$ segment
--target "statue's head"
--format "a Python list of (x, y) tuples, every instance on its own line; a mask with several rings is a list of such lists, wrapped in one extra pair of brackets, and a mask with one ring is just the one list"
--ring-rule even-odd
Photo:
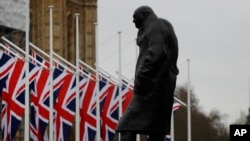
[(148, 6), (141, 6), (135, 10), (133, 16), (133, 21), (135, 24), (136, 28), (137, 28), (139, 29), (143, 23), (144, 21), (149, 15), (154, 14), (153, 10)]

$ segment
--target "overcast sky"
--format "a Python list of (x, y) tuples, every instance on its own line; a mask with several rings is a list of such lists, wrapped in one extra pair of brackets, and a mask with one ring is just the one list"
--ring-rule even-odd
[(191, 84), (196, 95), (199, 100), (199, 104), (204, 111), (208, 113), (213, 109), (218, 109), (221, 113), (229, 115), (228, 124), (235, 121), (240, 115), (240, 110), (248, 113), (248, 109), (250, 101), (249, 93), (250, 65), (250, 1), (248, 0), (156, 0), (98, 0), (98, 22), (99, 62), (101, 67), (110, 73), (116, 76), (115, 71), (118, 71), (118, 48), (119, 44), (118, 31), (121, 31), (122, 61), (122, 73), (129, 78), (133, 78), (136, 58), (136, 46), (135, 41), (137, 30), (132, 22), (132, 16), (135, 9), (142, 5), (150, 5), (157, 15), (170, 21), (173, 25), (179, 41), (179, 53), (178, 66), (180, 70), (177, 82), (178, 85), (184, 85), (187, 81), (187, 59), (190, 59), (190, 70)]

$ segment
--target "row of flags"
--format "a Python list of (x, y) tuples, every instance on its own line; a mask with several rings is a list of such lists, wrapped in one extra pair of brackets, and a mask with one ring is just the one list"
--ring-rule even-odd
[[(51, 70), (50, 63), (42, 57), (36, 52), (32, 50), (31, 55), (33, 59), (29, 61), (25, 61), (24, 57), (9, 48), (10, 49), (0, 50), (0, 93), (2, 97), (1, 122), (2, 136), (2, 140), (5, 141), (13, 140), (21, 122), (24, 114), (25, 104), (25, 83), (26, 79), (25, 74), (25, 67), (27, 62), (29, 65), (29, 79), (30, 105), (30, 140), (39, 141), (47, 141), (48, 139), (47, 131), (49, 122), (53, 122), (54, 131), (53, 131), (54, 141), (66, 141), (69, 137), (70, 131), (75, 119), (76, 102), (79, 102), (80, 108), (80, 125), (74, 125), (76, 126), (80, 126), (80, 141), (94, 141), (97, 129), (96, 120), (99, 120), (101, 125), (101, 141), (112, 141), (114, 136), (119, 117), (119, 110), (125, 111), (132, 97), (133, 91), (133, 86), (128, 83), (127, 81), (123, 80), (121, 93), (122, 108), (119, 108), (119, 85), (101, 73), (100, 74), (98, 80), (83, 66), (80, 67), (79, 82), (79, 93), (80, 101), (76, 101), (76, 74), (66, 67), (54, 61), (53, 70)], [(53, 121), (49, 121), (49, 117), (50, 109), (49, 100), (53, 95)], [(50, 71), (53, 71), (53, 84), (50, 83)], [(178, 109), (180, 105), (179, 103), (174, 103), (173, 110)], [(53, 94), (50, 93), (50, 88), (53, 87)], [(97, 110), (97, 103), (100, 106), (100, 111)], [(97, 112), (101, 113), (99, 119), (97, 116)], [(96, 103), (97, 98), (99, 98), (100, 102)], [(99, 90), (96, 89), (98, 83)]]
[[(13, 54), (4, 51), (0, 51), (0, 92), (2, 96), (2, 109), (1, 113), (2, 125), (2, 141), (13, 140), (16, 132), (22, 119), (24, 112), (24, 107), (25, 103), (24, 99), (25, 89), (25, 64), (29, 63), (30, 110), (30, 132), (31, 140), (48, 140), (46, 131), (49, 120), (49, 99), (51, 95), (50, 92), (50, 83), (49, 79), (50, 69), (49, 62), (41, 57), (34, 51), (32, 55), (40, 64), (35, 63), (34, 61), (26, 62), (24, 59), (20, 58)], [(60, 65), (54, 65), (56, 66), (53, 71), (53, 82), (54, 114), (54, 118), (53, 122), (54, 126), (54, 140), (67, 140), (72, 125), (74, 121), (75, 115), (76, 75)], [(86, 141), (94, 140), (96, 129), (96, 101), (97, 93), (95, 88), (97, 83), (92, 74), (86, 75), (88, 71), (81, 67), (80, 84), (80, 125), (75, 126), (80, 126), (81, 140)], [(118, 85), (114, 83), (102, 76), (100, 76), (99, 86), (100, 85), (99, 93), (101, 112), (101, 133), (103, 141), (107, 141), (113, 138), (119, 115), (119, 100)], [(129, 85), (122, 85), (123, 103), (127, 105), (131, 98), (133, 91)], [(126, 106), (123, 106), (123, 110), (125, 110)]]
[[(102, 141), (111, 141), (113, 138), (119, 115), (119, 110), (125, 111), (131, 99), (133, 92), (133, 87), (123, 79), (122, 92), (122, 108), (119, 107), (119, 89), (118, 84), (103, 76), (101, 74), (98, 82), (94, 75), (87, 71), (84, 67), (79, 67), (81, 73), (79, 77), (79, 93), (76, 93), (76, 74), (66, 67), (54, 62), (54, 69), (52, 70), (49, 62), (40, 56), (36, 52), (32, 51), (33, 60), (25, 61), (24, 57), (10, 48), (6, 50), (0, 50), (0, 92), (2, 99), (1, 120), (2, 140), (5, 141), (13, 140), (21, 122), (24, 114), (25, 104), (25, 82), (26, 84), (25, 67), (28, 62), (29, 68), (29, 80), (30, 108), (30, 140), (39, 141), (48, 141), (47, 131), (49, 122), (53, 122), (54, 128), (53, 132), (55, 141), (64, 141), (68, 138), (72, 124), (74, 124), (76, 108), (76, 102), (79, 102), (80, 108), (80, 125), (75, 125), (80, 127), (80, 141), (93, 141), (96, 135), (97, 128), (96, 124), (96, 120), (101, 120), (101, 137)], [(29, 5), (29, 0), (7, 0), (0, 0), (0, 25), (24, 31), (26, 26), (25, 25), (26, 14), (27, 6), (24, 5)], [(53, 121), (49, 121), (50, 108), (49, 101), (53, 95), (53, 117), (54, 117)], [(100, 111), (97, 111), (97, 105), (96, 101), (97, 97), (100, 98)], [(53, 71), (53, 83), (50, 85), (50, 71)], [(178, 109), (180, 105), (179, 103), (174, 103), (173, 109), (174, 111)], [(76, 101), (76, 94), (80, 95), (80, 101)], [(166, 135), (166, 140), (170, 140), (170, 135)], [(50, 88), (53, 87), (53, 94), (50, 93)], [(100, 112), (100, 117), (97, 117), (97, 112)], [(97, 83), (100, 87), (96, 90)]]

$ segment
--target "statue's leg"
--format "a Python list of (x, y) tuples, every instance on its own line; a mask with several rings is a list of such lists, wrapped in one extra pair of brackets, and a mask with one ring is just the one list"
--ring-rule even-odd
[(136, 134), (131, 132), (122, 132), (121, 135), (121, 141), (136, 141)]
[(165, 135), (161, 134), (156, 134), (158, 133), (154, 134), (156, 133), (152, 134), (149, 134), (148, 137), (148, 141), (165, 141)]

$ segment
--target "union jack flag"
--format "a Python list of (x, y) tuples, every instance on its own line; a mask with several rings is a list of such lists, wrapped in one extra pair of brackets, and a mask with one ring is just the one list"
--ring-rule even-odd
[(97, 128), (96, 123), (97, 118), (96, 115), (96, 100), (97, 96), (96, 89), (96, 81), (95, 76), (83, 67), (80, 67), (80, 69), (86, 80), (85, 86), (81, 94), (80, 99), (80, 140), (83, 141), (94, 141), (96, 133)]
[[(132, 98), (133, 92), (133, 86), (129, 84), (126, 80), (122, 80), (122, 95), (121, 93), (122, 97), (122, 107), (121, 109), (123, 114), (125, 112)], [(117, 101), (115, 106), (118, 108), (119, 104), (119, 101)]]
[[(55, 134), (55, 140), (66, 140), (69, 134), (70, 129), (75, 116), (75, 106), (76, 98), (75, 100), (76, 94), (76, 77), (69, 70), (64, 68), (65, 72), (69, 73), (68, 74), (65, 78), (62, 86), (58, 96), (54, 108), (55, 106), (55, 118), (54, 122)], [(87, 77), (86, 76), (86, 72), (83, 71), (83, 68), (80, 67), (79, 84), (79, 90), (80, 100), (83, 94), (83, 92), (86, 87), (87, 83), (89, 82)], [(80, 106), (80, 112), (82, 111), (81, 108), (81, 103)], [(76, 125), (76, 126), (80, 126), (81, 125), (81, 121), (80, 120), (80, 125)], [(81, 134), (81, 130), (80, 128), (80, 132)]]
[(132, 98), (133, 92), (133, 86), (128, 83), (127, 81), (123, 80), (122, 79), (123, 84), (122, 85), (122, 112), (123, 114), (126, 110)]
[[(46, 131), (46, 128), (48, 124), (49, 120), (49, 99), (51, 95), (50, 94), (50, 82), (49, 78), (50, 72), (48, 68), (50, 67), (49, 62), (37, 54), (36, 52), (32, 51), (32, 55), (36, 60), (37, 61), (44, 65), (42, 66), (41, 67), (38, 63), (37, 65), (41, 68), (37, 76), (33, 88), (32, 86), (31, 95), (31, 108), (30, 129), (30, 134), (31, 140), (42, 141), (44, 140), (47, 141), (48, 139)], [(67, 74), (66, 72), (60, 69), (56, 68), (55, 68), (53, 72), (53, 90), (54, 102), (57, 97), (61, 87), (64, 81), (64, 79)]]
[(0, 85), (1, 83), (0, 88), (0, 92), (2, 95), (2, 90), (5, 86), (6, 88), (6, 84), (5, 83), (8, 77), (8, 75), (10, 71), (14, 64), (15, 58), (12, 57), (8, 55), (1, 50), (0, 51)]
[[(25, 63), (24, 61), (18, 58), (9, 57), (8, 60), (4, 60), (6, 59), (2, 54), (1, 63), (5, 65), (1, 65), (1, 79), (4, 78), (5, 80), (5, 84), (3, 85), (2, 92), (2, 111), (1, 115), (2, 121), (2, 140), (4, 141), (9, 140), (13, 140), (16, 132), (19, 126), (21, 120), (24, 113), (25, 101), (25, 79), (26, 81), (25, 73), (25, 69), (26, 63), (29, 63), (29, 83), (33, 82), (38, 72), (38, 68), (34, 65), (28, 62)], [(9, 61), (10, 59), (14, 59), (14, 60), (11, 65), (13, 67), (10, 67)]]
[(98, 93), (99, 95), (96, 94), (97, 98), (98, 96), (100, 100), (100, 112), (99, 110), (100, 114), (102, 112), (102, 108), (105, 103), (106, 97), (108, 94), (112, 93), (112, 87), (110, 86), (114, 85), (107, 79), (101, 75), (99, 77), (100, 81), (99, 82), (99, 93)]
[(96, 108), (95, 103), (96, 105), (95, 96), (94, 92), (95, 94), (96, 81), (89, 78), (88, 79), (88, 80), (82, 94), (81, 93), (80, 102), (80, 140), (83, 141), (94, 141), (95, 136), (96, 132)]
[(132, 97), (133, 91), (133, 87), (129, 85), (127, 81), (123, 80), (122, 81), (122, 89), (121, 93), (122, 101), (122, 106), (119, 110), (119, 88), (117, 85), (110, 83), (109, 93), (106, 95), (105, 99), (105, 103), (102, 107), (102, 138), (104, 141), (108, 141), (113, 140), (113, 139), (115, 132), (116, 127), (118, 122), (119, 116), (119, 111), (121, 108), (122, 112), (124, 112), (129, 104), (130, 101)]
[[(112, 94), (114, 87), (110, 87), (112, 86), (104, 77), (100, 76), (99, 86), (99, 90), (98, 94), (95, 90), (96, 86), (96, 81), (89, 78), (88, 77), (88, 82), (81, 96), (80, 107), (81, 105), (80, 110), (81, 117), (80, 124), (81, 128), (80, 129), (80, 136), (81, 141), (94, 141), (95, 136), (96, 132), (96, 119), (97, 121), (96, 112), (96, 102), (97, 96), (100, 100), (100, 115), (102, 112), (102, 107), (107, 105), (106, 101), (107, 95), (112, 95)], [(89, 72), (85, 70), (83, 71), (88, 74), (89, 74)], [(92, 75), (87, 75), (90, 76), (92, 78), (96, 78)]]
[(119, 88), (117, 85), (107, 82), (106, 81), (106, 85), (109, 85), (108, 89), (104, 92), (106, 93), (101, 93), (102, 95), (100, 96), (104, 97), (105, 95), (105, 99), (103, 97), (104, 102), (102, 106), (101, 115), (101, 137), (103, 141), (109, 141), (113, 140), (113, 139), (115, 132), (116, 127), (118, 122), (119, 114), (119, 107), (117, 103), (119, 103)]
[(181, 106), (181, 104), (175, 101), (174, 100), (173, 107), (172, 108), (173, 112), (177, 111)]
[(167, 135), (166, 136), (166, 141), (171, 141), (171, 135), (169, 134)]
[(49, 117), (49, 100), (50, 92), (49, 87), (50, 89), (49, 80), (50, 71), (46, 69), (41, 67), (41, 68), (38, 74), (34, 85), (32, 90), (31, 91), (31, 105), (30, 130), (30, 136), (31, 140), (36, 140), (38, 141), (47, 140), (44, 136)]
[[(173, 114), (172, 112), (173, 115), (181, 106), (182, 105), (178, 102), (174, 101), (173, 103), (172, 110)], [(171, 141), (171, 134), (166, 135), (166, 139), (165, 137), (166, 141)]]
[(75, 102), (76, 90), (75, 75), (68, 73), (64, 78), (61, 87), (54, 105), (54, 113), (55, 111), (54, 120), (54, 140), (57, 141), (62, 141), (67, 140), (71, 126), (75, 116)]

